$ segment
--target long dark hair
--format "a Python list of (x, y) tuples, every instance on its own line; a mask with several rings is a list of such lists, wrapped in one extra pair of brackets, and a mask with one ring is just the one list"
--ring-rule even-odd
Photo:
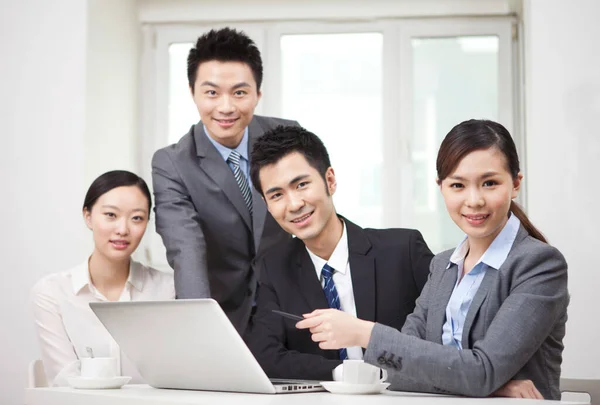
[[(463, 158), (473, 151), (496, 148), (506, 157), (507, 169), (513, 179), (517, 179), (520, 169), (519, 159), (514, 141), (506, 128), (497, 122), (486, 120), (472, 120), (462, 122), (451, 129), (442, 142), (438, 153), (436, 165), (438, 179), (440, 182), (453, 173)], [(511, 200), (510, 210), (520, 221), (529, 234), (536, 239), (547, 243), (546, 237), (534, 226), (520, 206)]]
[(128, 171), (118, 170), (113, 170), (105, 173), (96, 178), (89, 188), (84, 199), (83, 209), (91, 212), (92, 208), (100, 197), (104, 194), (115, 188), (123, 186), (135, 186), (139, 188), (141, 192), (145, 195), (148, 201), (148, 216), (151, 212), (151, 205), (152, 203), (150, 191), (145, 181), (137, 175)]

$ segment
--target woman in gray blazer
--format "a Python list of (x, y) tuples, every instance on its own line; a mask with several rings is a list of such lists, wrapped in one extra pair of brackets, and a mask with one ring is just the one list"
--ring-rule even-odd
[(361, 320), (335, 310), (316, 310), (298, 323), (297, 328), (309, 328), (314, 341), (319, 341), (321, 349), (335, 349), (360, 345), (365, 348), (364, 361), (388, 370), (393, 389), (399, 390), (457, 394), (469, 396), (510, 395), (505, 385), (511, 380), (530, 380), (536, 386), (522, 396), (542, 396), (546, 399), (560, 399), (559, 381), (569, 297), (567, 287), (567, 264), (562, 254), (550, 245), (513, 200), (518, 195), (522, 179), (515, 145), (508, 131), (499, 123), (483, 120), (471, 120), (460, 123), (451, 130), (441, 144), (437, 159), (438, 183), (450, 216), (466, 235), (457, 248), (436, 255), (431, 263), (429, 279), (401, 331), (383, 325)]

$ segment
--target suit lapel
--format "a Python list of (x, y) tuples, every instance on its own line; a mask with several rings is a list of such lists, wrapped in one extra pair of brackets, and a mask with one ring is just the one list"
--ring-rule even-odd
[[(470, 331), (473, 325), (474, 319), (488, 294), (492, 285), (498, 277), (504, 266), (503, 264), (498, 270), (492, 269), (488, 269), (477, 292), (476, 293), (470, 306), (465, 319), (461, 341), (463, 348), (468, 347)], [(521, 224), (510, 251), (518, 245), (521, 240), (528, 236), (527, 232)]]
[(242, 194), (231, 169), (207, 137), (204, 131), (202, 122), (194, 126), (194, 135), (200, 167), (221, 189), (243, 219), (249, 229), (252, 230), (252, 224), (249, 211), (243, 199)]
[(490, 289), (490, 287), (496, 279), (498, 275), (498, 271), (494, 269), (488, 268), (486, 272), (479, 288), (474, 296), (466, 316), (464, 323), (461, 342), (463, 348), (469, 348), (469, 340), (470, 330), (473, 324), (474, 319), (480, 308)]
[(347, 231), (348, 240), (349, 258), (354, 298), (356, 307), (357, 317), (364, 320), (375, 321), (376, 305), (375, 260), (369, 253), (372, 246), (362, 229), (344, 218)]
[(453, 264), (448, 268), (443, 271), (441, 278), (437, 296), (433, 298), (431, 306), (428, 312), (428, 316), (431, 320), (430, 325), (429, 333), (434, 342), (442, 344), (442, 336), (443, 326), (446, 319), (446, 308), (449, 301), (457, 280), (457, 268), (455, 264)]
[(310, 308), (319, 309), (324, 309), (329, 308), (329, 306), (319, 280), (317, 277), (313, 262), (312, 262), (303, 242), (296, 238), (293, 241), (296, 247), (296, 278), (300, 293), (301, 293)]
[[(265, 222), (266, 213), (267, 213), (266, 205), (263, 200), (261, 195), (253, 186), (252, 189), (253, 211), (253, 216), (252, 220), (254, 241), (255, 251), (258, 252)], [(264, 130), (255, 118), (250, 123), (248, 129), (249, 140), (248, 145), (248, 156), (250, 157), (255, 142), (264, 132)]]

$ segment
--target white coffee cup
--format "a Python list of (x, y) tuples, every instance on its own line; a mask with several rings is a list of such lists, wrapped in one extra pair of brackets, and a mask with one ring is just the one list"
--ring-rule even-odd
[(387, 380), (387, 371), (366, 363), (362, 360), (344, 360), (343, 364), (342, 379), (345, 383), (358, 384), (373, 384)]
[(113, 357), (96, 357), (94, 358), (81, 358), (81, 377), (88, 378), (113, 378), (118, 376), (117, 367), (117, 359)]

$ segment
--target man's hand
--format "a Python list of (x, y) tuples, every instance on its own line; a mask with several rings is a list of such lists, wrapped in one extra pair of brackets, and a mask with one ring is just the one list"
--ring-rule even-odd
[(490, 396), (495, 396), (515, 398), (544, 399), (531, 380), (511, 380), (499, 389)]
[(300, 321), (295, 325), (299, 329), (309, 329), (312, 335), (312, 340), (319, 343), (319, 347), (324, 350), (331, 349), (337, 349), (358, 346), (366, 348), (369, 342), (374, 323), (358, 319), (350, 314), (334, 309), (323, 309), (314, 311), (309, 314), (304, 314), (305, 320)]

